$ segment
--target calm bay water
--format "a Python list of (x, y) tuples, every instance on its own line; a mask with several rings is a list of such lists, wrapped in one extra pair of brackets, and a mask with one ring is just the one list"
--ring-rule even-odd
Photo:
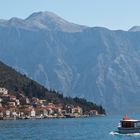
[[(104, 117), (87, 118), (69, 119), (52, 119), (32, 120), (20, 120), (0, 121), (0, 140), (140, 140), (140, 135), (113, 135), (113, 132), (116, 128), (120, 119), (123, 117), (121, 116), (108, 116)], [(140, 118), (140, 114), (139, 116), (131, 116), (135, 118)]]

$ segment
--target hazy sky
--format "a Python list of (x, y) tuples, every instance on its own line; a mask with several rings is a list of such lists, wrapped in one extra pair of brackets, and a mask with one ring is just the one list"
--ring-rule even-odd
[(106, 27), (110, 29), (120, 29), (127, 30), (131, 27), (135, 25), (140, 25), (140, 0), (0, 0), (0, 18), (3, 19), (8, 19), (12, 17), (16, 17), (25, 18), (31, 14), (31, 13), (41, 11), (50, 11), (55, 13), (65, 19), (74, 23), (86, 25), (94, 27), (95, 26), (101, 26)]

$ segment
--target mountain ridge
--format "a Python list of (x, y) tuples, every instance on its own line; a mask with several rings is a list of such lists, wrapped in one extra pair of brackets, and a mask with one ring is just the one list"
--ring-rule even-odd
[(73, 32), (79, 32), (89, 27), (87, 27), (87, 26), (75, 24), (67, 21), (61, 18), (55, 14), (51, 12), (47, 12), (47, 11), (45, 12), (37, 12), (32, 14), (26, 18), (25, 19), (21, 19), (16, 17), (14, 17), (8, 20), (2, 20), (1, 24), (0, 25), (8, 26), (12, 26), (16, 28), (21, 28), (37, 30), (37, 29), (41, 30), (39, 29), (45, 30), (56, 31)]
[(132, 27), (127, 31), (137, 32), (135, 31), (140, 31), (140, 26), (134, 26)]
[[(16, 17), (13, 17), (9, 19), (5, 20), (6, 19), (0, 19), (0, 24), (1, 22), (7, 24), (8, 21), (10, 23), (12, 21), (19, 22), (19, 21), (24, 23), (25, 25), (23, 26), (28, 26), (26, 25), (30, 23), (27, 21), (31, 20), (32, 21), (33, 19), (40, 20), (35, 18), (38, 18), (36, 17), (41, 18), (46, 18), (50, 19), (59, 24), (58, 20), (59, 21), (67, 24), (71, 24), (68, 26), (72, 25), (70, 26), (73, 26), (73, 30), (72, 28), (71, 31), (66, 29), (63, 30), (62, 28), (62, 31), (71, 32), (77, 32), (85, 30), (83, 29), (94, 28), (105, 28), (111, 31), (117, 31), (119, 30), (126, 31), (122, 29), (117, 29), (113, 30), (109, 29), (110, 28), (96, 26), (94, 27), (90, 27), (86, 25), (82, 25), (76, 24), (72, 22), (67, 21), (56, 14), (52, 12), (48, 11), (42, 11), (38, 12), (35, 12), (30, 15), (26, 18), (24, 19)], [(131, 30), (140, 26), (133, 26), (127, 31), (133, 31)], [(70, 27), (67, 26), (67, 28), (71, 28)], [(42, 29), (46, 29), (45, 27)], [(35, 26), (36, 28), (38, 27), (36, 26)], [(60, 29), (59, 31), (61, 31)], [(9, 24), (8, 25), (9, 27)], [(76, 29), (77, 28), (79, 29)]]
[[(84, 97), (89, 100), (101, 104), (107, 108), (107, 112), (115, 113), (130, 112), (139, 113), (139, 108), (140, 104), (139, 100), (140, 82), (140, 38), (140, 32), (135, 32), (119, 30), (110, 30), (106, 28), (100, 27), (87, 27), (79, 31), (76, 30), (71, 32), (62, 30), (56, 30), (57, 26), (56, 26), (55, 30), (50, 30), (42, 29), (36, 30), (36, 28), (32, 29), (32, 25), (31, 22), (27, 29), (25, 28), (16, 28), (12, 26), (3, 28), (0, 25), (0, 50), (0, 59), (7, 64), (25, 73), (30, 77), (46, 87), (55, 89), (59, 91), (64, 93), (65, 96), (80, 97)], [(134, 98), (133, 102), (131, 100)]]

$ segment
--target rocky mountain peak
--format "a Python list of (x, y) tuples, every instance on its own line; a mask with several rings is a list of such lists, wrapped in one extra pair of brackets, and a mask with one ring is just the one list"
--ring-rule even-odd
[(30, 23), (41, 29), (55, 30), (67, 32), (78, 32), (83, 30), (83, 29), (87, 28), (86, 26), (76, 25), (78, 24), (71, 23), (67, 21), (62, 18), (51, 12), (47, 12), (48, 11), (44, 12), (37, 12), (32, 14), (27, 18), (24, 20), (28, 23)]

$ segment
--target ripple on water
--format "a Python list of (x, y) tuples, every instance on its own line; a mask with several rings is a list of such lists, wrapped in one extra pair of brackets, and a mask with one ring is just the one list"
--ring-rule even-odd
[(128, 136), (140, 136), (140, 133), (133, 133), (125, 134), (121, 134), (115, 131), (113, 131), (108, 134), (113, 135)]

